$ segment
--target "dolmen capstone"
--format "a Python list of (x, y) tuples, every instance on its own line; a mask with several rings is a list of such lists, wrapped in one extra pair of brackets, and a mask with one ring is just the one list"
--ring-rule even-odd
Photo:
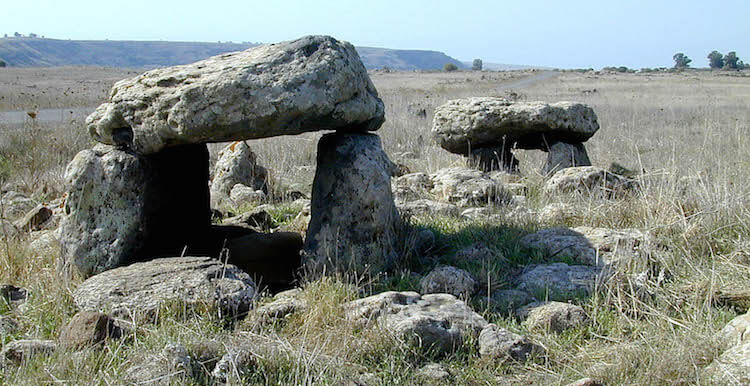
[(501, 169), (515, 173), (518, 169), (518, 161), (511, 152), (513, 148), (542, 150), (549, 153), (542, 173), (548, 175), (567, 167), (591, 165), (583, 143), (596, 133), (599, 128), (596, 114), (591, 108), (583, 104), (572, 102), (559, 102), (550, 104), (542, 102), (516, 102), (494, 97), (475, 97), (452, 100), (438, 107), (435, 112), (432, 130), (441, 147), (452, 153), (468, 156), (486, 171)]
[[(153, 70), (115, 83), (109, 99), (86, 119), (87, 130), (99, 144), (78, 154), (67, 167), (65, 177), (69, 188), (61, 228), (61, 255), (59, 270), (88, 277), (119, 266), (163, 257), (186, 256), (222, 256), (256, 276), (265, 274), (256, 270), (300, 267), (301, 235), (273, 233), (264, 238), (243, 227), (211, 225), (208, 143), (245, 140), (333, 129), (321, 139), (312, 198), (311, 224), (304, 255), (308, 261), (336, 266), (355, 265), (360, 256), (393, 258), (394, 230), (398, 217), (390, 190), (390, 163), (378, 136), (370, 134), (384, 123), (384, 106), (353, 45), (327, 36), (308, 36), (292, 41), (255, 47), (244, 51), (220, 55), (195, 63)], [(220, 183), (222, 194), (234, 183)], [(232, 261), (239, 258), (252, 261)]]

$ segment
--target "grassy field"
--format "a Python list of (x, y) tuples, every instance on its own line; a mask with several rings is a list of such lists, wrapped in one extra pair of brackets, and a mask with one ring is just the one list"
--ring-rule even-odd
[[(252, 370), (234, 383), (269, 384), (432, 384), (417, 374), (423, 364), (441, 362), (452, 374), (446, 384), (564, 384), (589, 376), (608, 384), (708, 384), (702, 370), (721, 353), (714, 334), (736, 315), (747, 311), (750, 295), (750, 77), (722, 72), (688, 72), (668, 74), (611, 74), (525, 71), (499, 72), (458, 72), (449, 73), (375, 72), (370, 74), (386, 105), (387, 122), (378, 132), (390, 157), (413, 172), (433, 172), (447, 167), (467, 165), (464, 159), (438, 148), (430, 134), (433, 109), (449, 99), (472, 96), (502, 96), (515, 99), (548, 101), (573, 100), (590, 104), (598, 115), (601, 129), (586, 145), (593, 164), (607, 168), (614, 162), (636, 171), (642, 188), (635, 194), (612, 199), (583, 194), (556, 196), (543, 194), (541, 170), (545, 155), (536, 151), (516, 151), (522, 167), (519, 181), (527, 185), (526, 209), (533, 211), (555, 202), (565, 202), (577, 208), (575, 218), (543, 225), (530, 216), (504, 216), (514, 208), (500, 206), (490, 209), (504, 220), (473, 221), (462, 218), (431, 216), (410, 218), (413, 226), (434, 230), (440, 246), (432, 256), (413, 256), (387, 275), (369, 277), (357, 284), (331, 277), (305, 283), (302, 294), (312, 307), (275, 326), (259, 326), (250, 318), (232, 330), (222, 329), (210, 312), (166, 309), (156, 324), (139, 327), (135, 339), (121, 340), (73, 354), (61, 350), (18, 366), (0, 368), (0, 382), (11, 384), (120, 384), (127, 379), (126, 370), (144, 356), (159, 353), (168, 341), (184, 344), (192, 356), (199, 357), (209, 341), (219, 357), (229, 346), (245, 342), (277, 348), (267, 351), (260, 349)], [(526, 234), (551, 225), (634, 228), (647, 232), (659, 248), (651, 263), (667, 279), (645, 283), (650, 296), (642, 296), (629, 280), (639, 267), (621, 267), (614, 277), (591, 296), (576, 299), (592, 320), (591, 325), (559, 334), (528, 331), (513, 318), (474, 306), (487, 320), (529, 337), (546, 349), (546, 354), (524, 363), (482, 360), (471, 341), (449, 356), (436, 356), (385, 334), (357, 328), (346, 321), (338, 305), (345, 301), (388, 289), (420, 290), (414, 273), (423, 274), (439, 263), (453, 263), (457, 250), (480, 242), (496, 253), (497, 261), (463, 267), (497, 288), (507, 287), (517, 269), (537, 258), (518, 248), (518, 240)], [(0, 175), (4, 190), (20, 190), (42, 201), (58, 198), (64, 191), (62, 176), (65, 165), (78, 150), (91, 146), (82, 122), (38, 123), (31, 120), (21, 125), (0, 124)], [(21, 324), (17, 332), (2, 335), (2, 344), (21, 338), (55, 339), (75, 311), (70, 294), (77, 284), (59, 281), (55, 273), (56, 251), (31, 251), (26, 239), (4, 239), (0, 244), (0, 282), (27, 287), (32, 295), (22, 309), (0, 304), (0, 315), (11, 316)], [(0, 69), (0, 110), (26, 110), (51, 107), (94, 106), (103, 101), (113, 81), (133, 74), (120, 69)], [(252, 146), (279, 186), (298, 186), (308, 194), (314, 172), (318, 133), (251, 141)], [(174, 384), (210, 382), (199, 370), (195, 379), (172, 379)], [(282, 226), (294, 226), (279, 219)]]

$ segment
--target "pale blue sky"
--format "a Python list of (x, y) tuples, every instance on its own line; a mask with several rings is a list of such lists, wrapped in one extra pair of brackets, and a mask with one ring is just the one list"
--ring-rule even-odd
[(683, 52), (693, 59), (693, 66), (707, 67), (706, 54), (715, 49), (723, 53), (734, 50), (742, 60), (750, 63), (750, 0), (617, 1), (595, 0), (548, 1), (540, 0), (507, 1), (463, 0), (411, 1), (407, 0), (351, 1), (338, 0), (322, 1), (210, 1), (102, 0), (60, 1), (6, 0), (0, 7), (0, 33), (32, 32), (52, 38), (77, 39), (277, 42), (309, 34), (328, 34), (356, 45), (405, 49), (425, 49), (442, 51), (460, 60), (482, 59), (486, 62), (536, 65), (567, 68), (624, 65), (633, 68), (671, 66), (673, 53)]

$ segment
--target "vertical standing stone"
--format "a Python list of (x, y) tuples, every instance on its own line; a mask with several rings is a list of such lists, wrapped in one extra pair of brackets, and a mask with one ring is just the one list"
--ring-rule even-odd
[(388, 266), (395, 258), (396, 230), (399, 218), (391, 190), (391, 163), (381, 146), (380, 138), (372, 134), (348, 133), (335, 133), (323, 136), (318, 144), (317, 167), (312, 189), (311, 220), (308, 227), (305, 248), (308, 268), (315, 270), (354, 270), (361, 272), (367, 269), (377, 270)]
[(567, 168), (581, 166), (591, 166), (591, 162), (588, 156), (586, 149), (582, 143), (568, 143), (560, 141), (552, 144), (547, 149), (548, 153), (545, 165), (542, 172), (545, 175), (550, 176), (560, 170)]
[(97, 145), (94, 149), (81, 151), (67, 167), (66, 180), (70, 188), (65, 205), (65, 213), (61, 225), (61, 240), (62, 250), (59, 268), (69, 273), (76, 271), (86, 277), (132, 262), (167, 256), (178, 256), (184, 253), (207, 251), (206, 238), (210, 225), (210, 215), (208, 181), (208, 152), (205, 144), (171, 147), (155, 155), (146, 156), (104, 145)]
[(79, 152), (67, 167), (65, 177), (69, 188), (64, 210), (66, 215), (62, 218), (60, 243), (62, 247), (59, 268), (67, 272), (78, 272), (84, 276), (89, 276), (120, 265), (144, 246), (144, 231), (146, 227), (146, 203), (144, 192), (148, 190), (151, 173), (146, 159), (131, 152), (104, 145), (98, 145), (92, 149)]

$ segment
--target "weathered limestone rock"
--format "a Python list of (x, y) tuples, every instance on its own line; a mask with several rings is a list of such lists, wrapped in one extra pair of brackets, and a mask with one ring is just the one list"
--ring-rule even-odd
[(267, 196), (263, 190), (257, 189), (257, 190), (242, 184), (235, 184), (232, 188), (229, 194), (229, 203), (235, 207), (240, 206), (244, 204), (256, 204), (261, 202), (265, 200)]
[(468, 298), (476, 291), (477, 283), (475, 279), (465, 270), (450, 266), (442, 266), (436, 268), (431, 271), (424, 277), (420, 281), (421, 290), (423, 294), (440, 293), (447, 293), (457, 297)]
[(432, 193), (445, 200), (460, 206), (465, 206), (473, 204), (478, 204), (485, 205), (506, 202), (510, 199), (510, 195), (503, 189), (503, 183), (499, 180), (495, 179), (488, 173), (473, 169), (465, 168), (449, 168), (441, 170), (430, 176), (433, 184)]
[(437, 108), (435, 112), (432, 130), (443, 148), (453, 153), (466, 155), (470, 149), (497, 147), (509, 148), (514, 144), (523, 149), (545, 149), (547, 145), (561, 141), (569, 143), (580, 143), (589, 139), (599, 128), (596, 115), (590, 107), (579, 103), (569, 102), (561, 102), (550, 104), (542, 102), (512, 102), (502, 98), (477, 97), (452, 100)]
[(573, 219), (578, 215), (574, 206), (566, 203), (552, 203), (543, 207), (538, 214), (538, 220), (542, 223), (560, 223), (569, 221)]
[(166, 146), (251, 139), (321, 130), (374, 131), (384, 122), (384, 107), (354, 47), (327, 36), (307, 36), (296, 40), (254, 47), (245, 51), (220, 55), (196, 63), (153, 70), (133, 78), (120, 81), (112, 88), (110, 102), (103, 104), (87, 118), (87, 127), (94, 139), (107, 144), (129, 147), (141, 154), (157, 153)]
[(564, 263), (532, 265), (526, 268), (517, 280), (519, 284), (516, 289), (528, 292), (534, 295), (539, 299), (548, 298), (558, 300), (569, 300), (590, 294), (597, 281), (601, 274), (601, 269), (596, 267), (577, 265), (570, 266)]
[(0, 361), (8, 361), (15, 364), (20, 364), (31, 359), (36, 356), (48, 354), (56, 350), (57, 345), (54, 341), (48, 340), (17, 340), (5, 344), (0, 354)]
[(258, 322), (262, 324), (272, 323), (274, 321), (281, 320), (294, 313), (303, 311), (307, 309), (308, 305), (302, 296), (302, 291), (298, 288), (281, 292), (275, 295), (272, 301), (261, 306), (255, 309), (254, 313), (257, 317)]
[(425, 198), (426, 194), (434, 187), (430, 176), (424, 173), (412, 173), (403, 175), (394, 179), (392, 186), (394, 196), (397, 201), (403, 202), (416, 200)]
[(557, 172), (545, 183), (544, 190), (547, 194), (576, 192), (601, 194), (607, 196), (611, 196), (624, 193), (632, 189), (637, 185), (631, 180), (626, 178), (612, 173), (604, 169), (593, 166), (581, 166), (563, 169)]
[(518, 313), (521, 319), (525, 319), (522, 324), (530, 330), (547, 330), (558, 333), (568, 329), (580, 327), (589, 322), (588, 317), (583, 309), (579, 306), (567, 303), (557, 302), (550, 302), (546, 303), (533, 303), (521, 309)]
[(80, 348), (101, 343), (109, 339), (115, 339), (119, 338), (123, 335), (123, 331), (114, 319), (103, 313), (91, 311), (77, 312), (63, 329), (58, 340), (63, 347), (74, 349)]
[(102, 311), (109, 312), (113, 315), (142, 316), (148, 317), (166, 301), (177, 301), (190, 305), (202, 304), (216, 307), (223, 312), (230, 315), (236, 315), (247, 312), (256, 293), (255, 284), (248, 274), (233, 266), (208, 257), (177, 257), (159, 259), (110, 270), (92, 277), (82, 283), (73, 294), (75, 304), (80, 309), (86, 311)]
[(514, 333), (504, 328), (500, 328), (494, 324), (488, 324), (481, 332), (479, 336), (479, 352), (482, 357), (503, 360), (510, 359), (523, 362), (527, 360), (532, 353), (539, 353), (544, 351), (542, 347), (531, 342), (528, 338)]
[(437, 363), (429, 363), (424, 366), (417, 371), (416, 375), (420, 377), (425, 378), (434, 382), (446, 381), (450, 379), (451, 375), (447, 368), (441, 364)]
[(583, 166), (591, 166), (591, 162), (589, 158), (586, 150), (582, 143), (575, 143), (557, 142), (548, 146), (548, 154), (547, 159), (542, 171), (543, 175), (551, 175), (559, 170), (572, 167)]
[(395, 258), (396, 230), (400, 220), (391, 191), (390, 161), (382, 149), (379, 136), (369, 134), (355, 134), (335, 133), (323, 136), (318, 144), (317, 167), (313, 183), (311, 217), (307, 232), (305, 246), (309, 267), (316, 270), (324, 265), (335, 270), (350, 269), (360, 270), (369, 265), (375, 270), (388, 266)]
[(460, 345), (462, 341), (462, 333), (477, 334), (487, 325), (487, 321), (463, 302), (448, 294), (440, 294), (420, 295), (415, 292), (396, 292), (390, 291), (346, 303), (345, 308), (346, 318), (363, 327), (376, 323), (387, 331), (406, 339), (414, 339), (421, 343), (421, 347), (428, 350), (432, 349), (441, 352), (450, 352)]
[(460, 209), (455, 205), (448, 203), (430, 200), (428, 199), (417, 199), (419, 200), (410, 201), (397, 204), (397, 207), (401, 213), (413, 216), (423, 215), (454, 216), (458, 215)]
[(705, 371), (708, 377), (710, 384), (719, 385), (750, 385), (750, 342), (746, 342), (731, 347), (718, 357), (712, 364), (707, 367)]
[(560, 258), (568, 257), (583, 264), (598, 266), (608, 266), (637, 259), (649, 253), (648, 236), (636, 229), (621, 229), (595, 228), (582, 226), (574, 228), (554, 228), (544, 229), (528, 235), (521, 239), (521, 244), (527, 248), (542, 250), (545, 255)]
[(209, 243), (205, 238), (210, 222), (208, 179), (208, 153), (205, 145), (196, 145), (173, 147), (155, 155), (145, 156), (103, 145), (97, 145), (94, 149), (81, 151), (68, 166), (65, 179), (69, 187), (68, 197), (65, 203), (65, 215), (61, 223), (60, 243), (62, 247), (60, 268), (64, 270), (75, 269), (85, 277), (142, 259), (190, 253), (205, 253)]
[(750, 342), (750, 310), (748, 312), (735, 318), (731, 321), (719, 332), (717, 337), (719, 341), (723, 343), (725, 347), (729, 347), (747, 342)]
[(254, 192), (258, 190), (263, 192), (267, 192), (267, 183), (268, 173), (266, 169), (257, 163), (257, 157), (245, 141), (231, 143), (218, 153), (218, 160), (214, 169), (213, 178), (210, 190), (212, 207), (217, 208), (228, 205), (235, 206), (238, 204), (234, 200), (228, 201), (235, 185), (241, 184)]
[(169, 385), (176, 384), (186, 384), (193, 375), (193, 362), (188, 353), (187, 349), (180, 344), (170, 342), (166, 344), (160, 353), (141, 357), (137, 364), (129, 368), (124, 373), (129, 384)]

